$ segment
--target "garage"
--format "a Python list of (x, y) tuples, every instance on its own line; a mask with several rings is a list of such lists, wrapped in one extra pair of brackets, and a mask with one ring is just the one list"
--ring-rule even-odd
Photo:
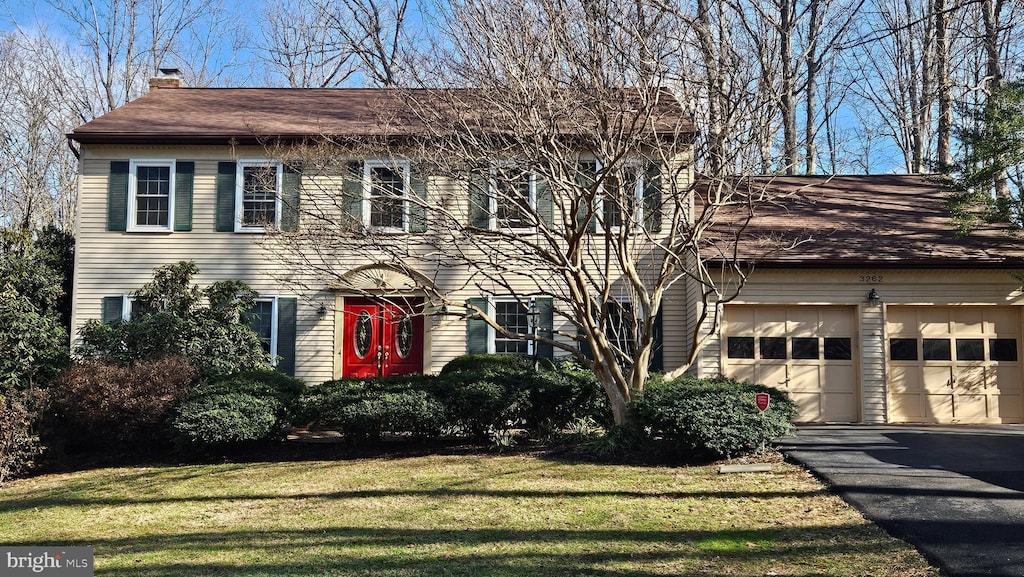
[(1020, 308), (999, 306), (888, 306), (886, 312), (887, 390), (890, 422), (972, 423), (1024, 423), (1024, 405), (1020, 356)]
[(723, 327), (722, 368), (726, 376), (779, 388), (788, 392), (797, 405), (797, 422), (854, 422), (859, 420), (859, 404), (857, 391), (856, 306), (775, 306), (731, 305), (726, 307)]

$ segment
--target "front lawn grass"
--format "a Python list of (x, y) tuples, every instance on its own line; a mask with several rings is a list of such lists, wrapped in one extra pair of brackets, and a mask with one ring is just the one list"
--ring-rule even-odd
[(171, 577), (199, 575), (278, 576), (620, 576), (649, 577), (665, 575), (938, 576), (911, 547), (884, 534), (798, 467), (776, 462), (774, 473), (719, 475), (714, 467), (679, 468), (567, 463), (532, 456), (442, 455), (352, 460), (113, 468), (49, 475), (13, 482), (0, 489), (0, 543), (8, 545), (85, 545), (95, 547), (96, 575)]

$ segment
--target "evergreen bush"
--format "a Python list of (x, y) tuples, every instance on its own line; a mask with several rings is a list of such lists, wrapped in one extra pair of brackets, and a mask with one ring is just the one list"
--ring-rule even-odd
[[(761, 451), (771, 440), (791, 433), (791, 420), (795, 414), (795, 405), (785, 392), (771, 387), (720, 377), (705, 379), (684, 377), (670, 381), (651, 380), (643, 394), (631, 407), (635, 424), (647, 428), (653, 436), (668, 443), (675, 449), (694, 455), (721, 458), (732, 458)], [(755, 393), (764, 392), (770, 394), (770, 406), (763, 414), (755, 407)]]

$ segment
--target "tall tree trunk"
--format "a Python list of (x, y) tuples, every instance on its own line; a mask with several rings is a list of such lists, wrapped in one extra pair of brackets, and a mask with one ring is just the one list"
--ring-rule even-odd
[(950, 66), (950, 45), (948, 33), (949, 16), (946, 0), (933, 0), (933, 6), (935, 37), (935, 57), (936, 79), (938, 87), (938, 114), (936, 160), (939, 170), (944, 172), (952, 162), (951, 147), (952, 115), (952, 82)]
[(790, 0), (781, 0), (779, 4), (780, 14), (780, 54), (782, 78), (781, 85), (780, 107), (783, 120), (783, 137), (784, 141), (783, 160), (785, 174), (791, 175), (796, 173), (797, 156), (797, 131), (795, 98), (796, 86), (796, 73), (793, 58), (793, 44), (794, 22), (793, 6)]
[(821, 63), (817, 44), (821, 29), (820, 0), (810, 0), (809, 9), (809, 15), (808, 44), (806, 58), (806, 71), (807, 75), (806, 84), (805, 131), (805, 174), (813, 174), (817, 171), (816, 160), (817, 153), (816, 144), (816, 116), (817, 76)]
[[(992, 93), (1002, 85), (1002, 73), (999, 52), (1000, 17), (1003, 4), (1001, 0), (983, 0), (981, 5), (984, 25), (984, 37), (983, 42), (986, 64), (985, 88), (987, 97), (986, 107), (990, 101)], [(994, 189), (997, 197), (1008, 197), (1010, 193), (1006, 171), (1004, 170), (995, 176)]]

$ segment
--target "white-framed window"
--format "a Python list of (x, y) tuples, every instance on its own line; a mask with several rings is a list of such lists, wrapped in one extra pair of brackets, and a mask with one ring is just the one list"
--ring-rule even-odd
[(535, 216), (537, 204), (536, 191), (536, 175), (519, 167), (503, 163), (495, 163), (490, 169), (489, 196), (490, 230), (507, 229), (524, 231), (532, 229), (537, 225)]
[[(531, 334), (532, 329), (528, 303), (511, 298), (493, 298), (491, 302), (494, 318), (498, 325), (511, 333), (526, 334)], [(534, 350), (535, 342), (528, 340), (507, 338), (488, 325), (489, 336), (489, 352), (499, 354), (532, 355)]]
[(175, 161), (171, 159), (132, 159), (129, 164), (128, 195), (128, 214), (127, 231), (132, 232), (169, 232), (173, 230), (173, 221)]
[(268, 356), (272, 365), (277, 365), (278, 345), (278, 297), (261, 297), (256, 299), (255, 306), (245, 313), (245, 318), (258, 336), (263, 346), (264, 351)]
[(370, 159), (363, 162), (363, 219), (364, 225), (379, 232), (394, 233), (408, 232), (410, 219), (408, 195), (410, 194), (410, 169), (407, 161), (391, 161)]
[(643, 167), (639, 161), (630, 160), (622, 163), (618, 169), (602, 172), (603, 168), (599, 160), (593, 159), (585, 159), (580, 162), (580, 183), (591, 183), (600, 178), (595, 197), (594, 213), (597, 218), (596, 231), (617, 231), (623, 226), (634, 228), (642, 226), (644, 217), (643, 212), (643, 202), (645, 187)]
[(628, 356), (632, 356), (636, 349), (636, 323), (635, 314), (632, 302), (626, 299), (619, 299), (606, 302), (605, 333), (610, 342)]
[(281, 213), (281, 196), (283, 172), (281, 163), (272, 160), (261, 159), (257, 160), (238, 160), (236, 166), (235, 232), (264, 232), (269, 228), (276, 228), (280, 225)]

